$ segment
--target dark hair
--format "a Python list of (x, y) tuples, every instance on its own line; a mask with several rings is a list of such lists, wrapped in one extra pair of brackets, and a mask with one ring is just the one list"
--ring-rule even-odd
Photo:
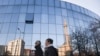
[(49, 38), (46, 40), (51, 44), (53, 44), (53, 40)]
[(37, 40), (39, 41), (35, 41), (40, 43), (38, 44), (41, 45), (41, 41)]

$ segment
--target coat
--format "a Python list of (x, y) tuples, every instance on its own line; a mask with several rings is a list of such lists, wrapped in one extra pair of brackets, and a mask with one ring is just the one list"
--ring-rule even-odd
[(52, 46), (48, 47), (47, 47), (45, 51), (45, 56), (58, 56), (58, 52), (57, 49)]
[(35, 46), (36, 50), (35, 51), (35, 56), (43, 56), (43, 52), (41, 46)]

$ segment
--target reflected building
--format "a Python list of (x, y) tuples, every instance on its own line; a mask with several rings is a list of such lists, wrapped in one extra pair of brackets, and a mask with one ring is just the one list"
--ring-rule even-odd
[(35, 56), (35, 51), (30, 49), (24, 49), (24, 56)]
[(71, 44), (70, 37), (68, 33), (68, 28), (67, 23), (65, 18), (64, 21), (64, 34), (65, 40), (64, 44), (59, 47), (58, 49), (59, 53), (58, 51), (59, 55), (60, 56), (70, 56), (70, 54), (67, 53), (69, 52), (70, 53), (72, 51), (71, 48)]
[[(44, 42), (45, 44), (45, 41), (48, 37), (54, 40), (54, 46), (59, 49), (60, 47), (63, 49), (62, 47), (66, 46), (65, 44), (69, 45), (68, 43), (70, 41), (66, 37), (71, 38), (71, 42), (73, 37), (71, 37), (72, 31), (74, 31), (78, 29), (82, 29), (83, 30), (91, 27), (88, 26), (96, 19), (94, 18), (99, 19), (100, 17), (100, 16), (99, 16), (91, 11), (87, 9), (77, 5), (67, 2), (59, 0), (0, 0), (0, 37), (0, 45), (7, 45), (8, 47), (8, 49), (6, 49), (12, 53), (12, 55), (17, 55), (17, 51), (20, 56), (22, 54), (19, 52), (20, 48), (23, 54), (23, 48), (25, 45), (25, 49), (35, 50), (34, 49), (35, 44), (34, 44), (36, 40), (41, 40), (42, 46), (43, 49), (45, 47)], [(64, 27), (64, 22), (63, 20), (65, 19), (67, 20), (65, 20), (67, 24), (66, 23), (67, 27)], [(15, 40), (13, 39), (17, 39), (19, 37), (24, 40)], [(68, 47), (70, 51), (70, 49), (69, 46), (64, 50), (66, 50)], [(66, 51), (61, 51), (61, 52), (65, 52)], [(17, 43), (19, 43), (19, 47), (18, 45)], [(64, 44), (62, 43), (66, 43)], [(66, 35), (68, 36), (65, 36)], [(12, 40), (14, 41), (11, 41)], [(20, 42), (17, 42), (18, 41)]]
[(15, 39), (17, 40), (13, 40), (9, 42), (8, 43), (6, 51), (8, 52), (8, 54), (7, 52), (8, 56), (22, 56), (24, 53), (24, 48), (25, 42), (24, 41), (20, 39)]
[(0, 45), (0, 56), (2, 56), (6, 53), (5, 52), (6, 49), (4, 45)]

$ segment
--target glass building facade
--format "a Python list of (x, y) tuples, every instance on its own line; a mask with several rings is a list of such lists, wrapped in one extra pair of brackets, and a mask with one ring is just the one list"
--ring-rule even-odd
[(14, 40), (19, 39), (19, 38), (24, 40), (25, 44), (25, 49), (30, 49), (34, 50), (34, 45), (36, 44), (34, 44), (36, 40), (40, 40), (42, 43), (42, 48), (46, 47), (45, 46), (45, 40), (48, 38), (50, 38), (54, 40), (54, 44), (53, 45), (57, 48), (59, 48), (65, 41), (63, 25), (64, 21), (65, 18), (67, 23), (69, 36), (73, 31), (75, 31), (77, 29), (84, 29), (88, 28), (89, 24), (97, 18), (97, 19), (100, 18), (99, 16), (89, 10), (84, 8), (71, 3), (66, 2), (57, 0), (0, 0), (0, 45), (2, 45), (7, 46), (10, 41)]

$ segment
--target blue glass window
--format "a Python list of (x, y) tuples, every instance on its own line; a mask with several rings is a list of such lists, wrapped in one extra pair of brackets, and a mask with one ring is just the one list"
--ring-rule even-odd
[(26, 24), (25, 31), (25, 33), (29, 33), (27, 34), (33, 33), (33, 24)]
[[(57, 46), (59, 47), (64, 44), (65, 40), (65, 39), (64, 35), (57, 35)], [(60, 40), (60, 41), (59, 42), (59, 40)]]
[(38, 23), (34, 23), (33, 26), (33, 33), (37, 33), (35, 34), (40, 33), (40, 24)]
[(10, 22), (12, 17), (12, 14), (5, 14), (5, 17), (4, 22)]
[(21, 4), (21, 0), (16, 0), (15, 3), (17, 5)]
[(7, 35), (9, 34), (0, 34), (0, 36), (2, 36), (0, 39), (0, 45), (6, 45), (5, 42), (6, 44)]
[(17, 29), (17, 23), (10, 23), (9, 33), (14, 33), (12, 34), (16, 33)]
[(56, 34), (56, 28), (55, 24), (49, 24), (49, 34)]
[(2, 5), (3, 1), (4, 0), (0, 0), (0, 5)]
[(67, 10), (66, 9), (62, 9), (62, 16), (67, 16)]
[(60, 7), (61, 5), (60, 1), (56, 0), (55, 1), (55, 7)]
[(55, 24), (56, 20), (55, 16), (53, 15), (49, 15), (49, 24)]
[(12, 13), (14, 6), (10, 6), (7, 8), (7, 12), (5, 13)]
[(6, 13), (7, 9), (7, 6), (0, 6), (0, 13)]
[(1, 33), (5, 34), (6, 33), (7, 35), (9, 28), (9, 23), (3, 23), (3, 27), (2, 28)]
[(34, 6), (28, 6), (28, 12), (26, 13), (34, 13)]
[(41, 24), (41, 33), (45, 33), (44, 34), (48, 33), (48, 24)]
[(27, 6), (21, 6), (20, 11), (20, 13), (26, 13), (27, 9)]
[(0, 22), (3, 22), (4, 20), (5, 14), (1, 14), (3, 15), (0, 15)]
[(18, 22), (19, 16), (19, 14), (13, 14), (11, 20), (11, 22)]
[(48, 14), (48, 7), (46, 6), (42, 6), (42, 14)]
[(56, 16), (56, 24), (62, 24), (62, 20), (63, 20), (61, 16)]
[(75, 26), (74, 23), (75, 25), (74, 20), (74, 19), (70, 17), (68, 17), (69, 21), (68, 19), (69, 23), (70, 26)]
[(49, 6), (54, 6), (54, 1), (56, 0), (48, 0), (49, 4)]
[(53, 14), (54, 15), (55, 14), (55, 10), (54, 7), (49, 7), (49, 14)]
[(61, 8), (55, 8), (55, 14), (57, 15), (61, 15), (62, 13), (61, 12)]
[(9, 5), (14, 5), (15, 4), (15, 0), (9, 0)]
[(25, 47), (30, 49), (32, 44), (32, 34), (25, 34), (24, 40), (25, 42)]
[(41, 23), (48, 23), (48, 15), (46, 14), (42, 14), (41, 21)]
[(42, 10), (41, 6), (35, 6), (35, 13), (41, 13), (41, 9)]
[(28, 0), (22, 0), (22, 4), (26, 5), (27, 3), (28, 5)]
[(48, 2), (48, 0), (42, 0), (42, 4), (43, 6), (47, 6)]
[(35, 2), (35, 0), (29, 0), (29, 4), (34, 4)]
[(19, 13), (20, 11), (20, 6), (14, 6), (13, 11), (13, 13)]
[(57, 34), (63, 34), (63, 25), (56, 25), (57, 30)]
[(39, 23), (41, 20), (41, 14), (34, 14), (34, 22)]
[(67, 3), (67, 8), (70, 9), (71, 9), (71, 4), (69, 3)]
[(8, 5), (9, 1), (10, 0), (3, 0), (3, 5)]
[(42, 1), (40, 0), (35, 0), (35, 4), (37, 5), (41, 5)]
[(61, 2), (61, 6), (62, 8), (66, 8), (66, 2)]
[(25, 22), (25, 20), (26, 14), (21, 14), (20, 13), (18, 22)]
[(26, 20), (30, 20), (28, 21), (32, 20), (32, 22), (34, 18), (34, 14), (30, 13), (26, 14)]

